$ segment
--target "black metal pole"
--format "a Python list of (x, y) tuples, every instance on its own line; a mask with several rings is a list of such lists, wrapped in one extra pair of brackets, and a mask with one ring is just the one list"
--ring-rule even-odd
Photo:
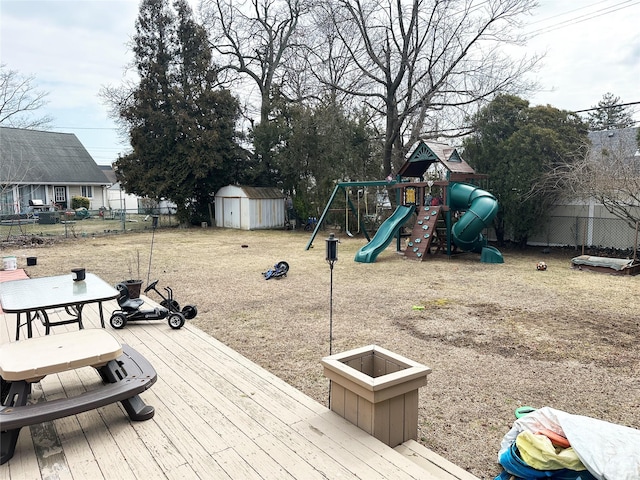
[(333, 321), (332, 316), (333, 308), (333, 263), (330, 263), (330, 320), (329, 344), (329, 355), (332, 355), (332, 351), (333, 329)]
[[(337, 248), (338, 240), (333, 233), (330, 233), (329, 238), (326, 239), (326, 260), (330, 267), (330, 308), (329, 343), (329, 355), (332, 355), (333, 331), (333, 268), (335, 263), (338, 259), (337, 254)], [(331, 382), (330, 380), (329, 389), (329, 396), (328, 403), (330, 409), (331, 403)]]

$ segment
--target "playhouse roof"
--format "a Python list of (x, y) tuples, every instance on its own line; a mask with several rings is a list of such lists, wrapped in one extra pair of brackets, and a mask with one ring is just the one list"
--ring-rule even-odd
[(476, 172), (464, 161), (455, 148), (443, 143), (419, 140), (411, 147), (405, 157), (405, 162), (398, 172), (398, 175), (405, 177), (421, 177), (433, 163), (440, 162), (450, 173), (473, 174)]

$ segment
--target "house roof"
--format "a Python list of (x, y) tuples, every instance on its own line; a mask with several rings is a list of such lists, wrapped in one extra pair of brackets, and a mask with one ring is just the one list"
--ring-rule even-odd
[(637, 141), (639, 127), (630, 127), (621, 129), (598, 131), (589, 132), (588, 135), (592, 145), (591, 154), (599, 157), (607, 152), (610, 154), (618, 154), (625, 159), (630, 160), (635, 157), (636, 161), (640, 162), (640, 147)]
[(99, 165), (100, 170), (104, 173), (108, 180), (110, 184), (114, 184), (117, 183), (116, 173), (111, 165)]
[(401, 177), (419, 177), (423, 175), (433, 163), (440, 162), (450, 173), (475, 174), (474, 170), (463, 160), (456, 149), (446, 144), (437, 142), (426, 142), (421, 140), (415, 143), (407, 153), (405, 162), (398, 172)]
[(70, 185), (106, 185), (110, 183), (104, 173), (100, 169), (94, 160), (74, 134), (39, 131), (35, 130), (0, 127), (0, 152), (1, 162), (6, 168), (0, 168), (0, 175), (12, 174), (20, 178), (12, 178), (0, 179), (15, 184), (47, 184)]

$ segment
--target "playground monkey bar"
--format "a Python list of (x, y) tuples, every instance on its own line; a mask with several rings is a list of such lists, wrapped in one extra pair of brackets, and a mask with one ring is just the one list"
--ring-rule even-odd
[[(357, 187), (393, 187), (397, 182), (396, 180), (386, 181), (388, 180), (382, 180), (378, 181), (370, 181), (340, 182), (336, 185), (332, 194), (323, 212), (315, 226), (314, 230), (304, 250), (309, 250), (329, 210), (332, 203), (337, 196), (339, 192), (344, 191), (348, 188)], [(346, 196), (347, 204), (357, 218), (357, 211), (348, 195)], [(371, 241), (367, 231), (361, 218), (359, 227), (366, 237), (367, 241)]]

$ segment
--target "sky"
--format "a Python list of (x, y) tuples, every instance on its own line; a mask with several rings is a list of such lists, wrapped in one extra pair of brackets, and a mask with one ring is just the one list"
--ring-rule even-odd
[[(0, 62), (23, 76), (34, 76), (37, 87), (48, 92), (47, 104), (40, 113), (53, 117), (52, 131), (74, 133), (99, 165), (108, 165), (127, 149), (99, 93), (103, 87), (122, 84), (132, 59), (129, 43), (133, 35), (139, 4), (138, 0), (0, 0)], [(640, 0), (541, 0), (534, 14), (524, 19), (526, 25), (522, 31), (531, 38), (523, 52), (545, 54), (544, 62), (532, 78), (540, 84), (540, 91), (526, 98), (533, 105), (550, 105), (564, 110), (577, 111), (594, 107), (608, 91), (627, 103), (640, 102)], [(635, 109), (634, 119), (640, 122), (640, 104), (631, 106)]]

